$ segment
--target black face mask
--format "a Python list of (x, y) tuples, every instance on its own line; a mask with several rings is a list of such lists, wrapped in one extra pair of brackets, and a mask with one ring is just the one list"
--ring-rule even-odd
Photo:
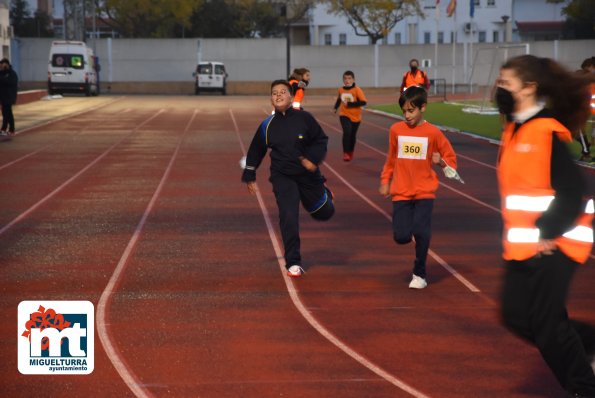
[(410, 66), (411, 72), (414, 73), (418, 70), (418, 67), (416, 66)]
[(495, 99), (499, 112), (507, 116), (509, 120), (514, 110), (515, 100), (511, 92), (503, 88), (498, 87), (495, 95)]

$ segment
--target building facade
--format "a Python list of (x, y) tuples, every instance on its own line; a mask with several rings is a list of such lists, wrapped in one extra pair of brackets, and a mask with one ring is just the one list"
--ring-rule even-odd
[(10, 25), (9, 12), (9, 7), (4, 1), (0, 1), (0, 39), (1, 51), (0, 58), (6, 58), (11, 59), (11, 48), (12, 28)]
[[(424, 15), (404, 17), (382, 41), (381, 44), (409, 44), (484, 43), (505, 43), (540, 40), (554, 40), (562, 38), (562, 29), (565, 19), (561, 11), (571, 0), (565, 0), (560, 3), (549, 3), (543, 0), (419, 0)], [(330, 13), (327, 5), (319, 4), (310, 11), (310, 45), (370, 45), (370, 39), (366, 36), (357, 36), (345, 17)], [(456, 4), (450, 16), (448, 10)]]

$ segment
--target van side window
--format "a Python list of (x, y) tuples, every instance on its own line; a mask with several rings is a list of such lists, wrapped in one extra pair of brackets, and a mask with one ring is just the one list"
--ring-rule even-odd
[(82, 55), (72, 54), (53, 54), (52, 59), (52, 66), (57, 67), (68, 67), (76, 69), (84, 69), (84, 60)]

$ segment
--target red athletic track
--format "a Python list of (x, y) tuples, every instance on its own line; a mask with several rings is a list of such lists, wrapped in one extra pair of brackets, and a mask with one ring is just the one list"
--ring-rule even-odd
[[(565, 397), (537, 351), (505, 330), (498, 320), (498, 299), (501, 276), (499, 203), (493, 166), (498, 148), (483, 141), (456, 134), (447, 134), (459, 156), (459, 169), (467, 184), (444, 181), (435, 204), (428, 288), (420, 292), (408, 289), (414, 247), (394, 245), (389, 219), (391, 203), (377, 195), (378, 177), (387, 149), (387, 129), (394, 120), (365, 112), (353, 163), (343, 164), (338, 119), (330, 110), (334, 97), (307, 98), (306, 108), (315, 114), (330, 138), (329, 153), (323, 171), (335, 195), (337, 213), (329, 223), (318, 223), (303, 214), (301, 228), (306, 277), (290, 281), (283, 276), (270, 235), (278, 237), (277, 212), (268, 177), (268, 160), (257, 173), (260, 192), (274, 231), (270, 232), (259, 203), (240, 182), (239, 158), (270, 107), (266, 97), (129, 97), (23, 132), (10, 142), (0, 142), (0, 268), (2, 284), (0, 397), (102, 396), (209, 397)], [(95, 371), (89, 376), (24, 376), (17, 371), (17, 305), (21, 300), (90, 300), (96, 307)], [(570, 315), (595, 324), (594, 258), (576, 274), (569, 303)], [(591, 187), (595, 187), (595, 173), (585, 169)]]

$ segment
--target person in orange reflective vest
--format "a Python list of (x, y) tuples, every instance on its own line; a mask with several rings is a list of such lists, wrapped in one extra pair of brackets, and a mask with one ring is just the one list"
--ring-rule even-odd
[(505, 261), (505, 271), (502, 295), (502, 310), (503, 322), (510, 330), (534, 344), (562, 386), (574, 396), (595, 397), (595, 377), (590, 361), (595, 349), (595, 327), (568, 319), (566, 304), (571, 279), (578, 266), (588, 260), (593, 246), (593, 198), (588, 198), (585, 180), (566, 146), (572, 139), (571, 131), (576, 133), (589, 116), (589, 104), (585, 93), (588, 89), (588, 79), (568, 71), (555, 61), (530, 55), (523, 55), (508, 60), (500, 69), (495, 97), (500, 113), (506, 116), (507, 121), (503, 133), (497, 168), (503, 219), (503, 257)]
[(310, 71), (306, 68), (296, 68), (291, 75), (288, 80), (292, 88), (293, 92), (293, 100), (292, 107), (295, 109), (303, 109), (303, 102), (305, 93), (305, 89), (308, 85), (310, 80)]
[(416, 59), (411, 59), (409, 63), (410, 71), (404, 72), (403, 78), (400, 89), (400, 95), (408, 88), (412, 86), (420, 86), (429, 91), (430, 83), (426, 73), (419, 69), (419, 61)]
[[(595, 142), (595, 83), (591, 83), (590, 98), (591, 116), (590, 120), (591, 128), (591, 142), (588, 140), (586, 131), (587, 131), (588, 126), (584, 126), (585, 128), (580, 130), (580, 133), (577, 139), (581, 145), (581, 156), (579, 160), (587, 162), (595, 162), (595, 157), (591, 157), (590, 152), (591, 143)], [(579, 72), (585, 74), (593, 76), (595, 75), (595, 57), (589, 57), (582, 62)]]

